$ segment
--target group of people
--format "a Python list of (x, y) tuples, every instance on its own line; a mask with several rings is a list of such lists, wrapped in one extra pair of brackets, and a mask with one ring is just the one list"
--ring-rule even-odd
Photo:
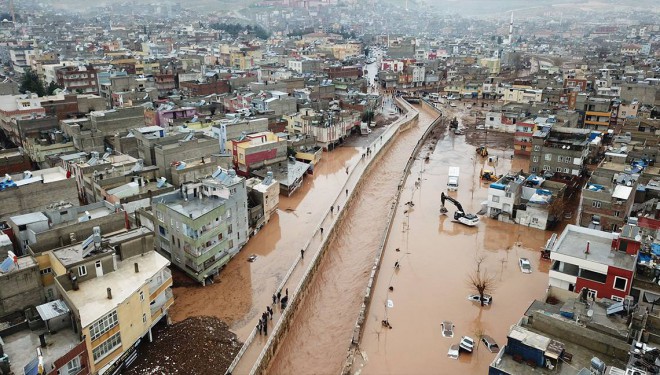
[[(274, 310), (271, 306), (267, 306), (265, 311), (258, 322), (256, 327), (260, 335), (268, 335), (268, 320), (273, 320)], [(281, 310), (283, 310), (287, 307), (288, 301), (288, 287), (285, 290), (285, 294), (283, 297), (281, 290), (280, 290), (272, 296), (272, 306), (279, 302)]]

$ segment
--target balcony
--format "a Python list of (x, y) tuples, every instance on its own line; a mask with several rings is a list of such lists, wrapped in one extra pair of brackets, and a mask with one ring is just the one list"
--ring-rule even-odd
[(163, 302), (154, 304), (150, 307), (151, 317), (152, 323), (156, 320), (166, 312), (169, 307), (173, 304), (174, 300), (173, 296), (173, 292), (169, 288), (165, 290)]
[(166, 267), (162, 272), (162, 279), (160, 283), (156, 282), (157, 278), (154, 278), (153, 282), (149, 284), (150, 300), (154, 300), (163, 290), (171, 286), (172, 282), (172, 274), (170, 269)]

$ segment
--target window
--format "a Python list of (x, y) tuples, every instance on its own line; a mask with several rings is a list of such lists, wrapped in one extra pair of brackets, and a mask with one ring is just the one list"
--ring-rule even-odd
[(534, 217), (533, 217), (531, 221), (532, 224), (538, 224), (539, 222), (538, 218)]
[(490, 117), (489, 120), (490, 121), (494, 121), (494, 117)]
[(512, 197), (512, 193), (508, 192), (506, 193), (505, 194), (506, 198), (510, 198)]
[(147, 317), (145, 313), (143, 313), (142, 317), (143, 323), (146, 323), (147, 321)]
[(531, 170), (532, 173), (536, 173), (537, 171), (537, 167), (532, 167)]
[(597, 292), (596, 290), (588, 289), (588, 291), (587, 295), (588, 299), (590, 299), (595, 300), (593, 299), (597, 298)]
[(52, 269), (50, 268), (43, 268), (45, 269), (41, 269), (40, 272), (41, 275), (44, 275), (52, 273)]
[(87, 270), (85, 265), (82, 265), (78, 267), (78, 276), (82, 277), (83, 276), (87, 275)]
[(232, 214), (231, 209), (230, 207), (228, 210), (227, 208), (226, 215), (227, 219), (231, 218)]
[(93, 350), (93, 358), (96, 363), (121, 345), (120, 333), (118, 332), (113, 335), (105, 341), (95, 348)]
[(552, 159), (552, 154), (548, 154), (550, 153), (546, 154), (545, 155), (545, 160), (547, 161), (551, 161)]
[(228, 227), (228, 234), (232, 234), (233, 232), (233, 228), (232, 224), (229, 224)]
[(544, 171), (548, 171), (550, 170), (550, 166), (546, 165), (544, 165), (543, 168)]
[(538, 156), (533, 156), (532, 161), (534, 162), (538, 162), (539, 160)]
[(558, 162), (561, 162), (559, 163), (563, 162), (564, 158), (562, 156), (558, 156)]
[(139, 295), (140, 297), (140, 301), (144, 301), (144, 292), (142, 291), (140, 291)]
[(81, 369), (81, 364), (80, 357), (75, 357), (65, 365), (65, 368), (67, 372), (67, 374), (74, 374), (78, 373)]
[(612, 295), (611, 298), (612, 301), (619, 302), (623, 302), (624, 300), (625, 299), (615, 295)]
[(628, 280), (624, 278), (616, 276), (615, 275), (614, 285), (614, 289), (622, 291), (626, 291), (627, 284)]
[(164, 220), (164, 216), (162, 212), (158, 210), (156, 211), (157, 219), (161, 222), (165, 221)]
[(562, 170), (560, 167), (557, 167), (556, 170), (556, 172), (560, 173)]
[(540, 147), (539, 145), (535, 145), (533, 149), (535, 151), (540, 151)]
[(106, 315), (94, 323), (90, 327), (90, 337), (92, 341), (96, 340), (99, 337), (117, 325), (118, 325), (118, 317), (116, 311), (112, 311), (112, 312)]
[(568, 168), (564, 168), (563, 173), (568, 174), (570, 173), (570, 169)]
[(162, 226), (159, 225), (159, 232), (161, 236), (166, 236), (166, 229)]
[(497, 203), (498, 201), (499, 203), (499, 196), (493, 195), (492, 197), (492, 201)]
[(593, 201), (592, 203), (592, 207), (599, 208), (601, 208), (601, 202), (597, 201)]
[(620, 215), (620, 211), (615, 211), (614, 214), (615, 217), (619, 217)]

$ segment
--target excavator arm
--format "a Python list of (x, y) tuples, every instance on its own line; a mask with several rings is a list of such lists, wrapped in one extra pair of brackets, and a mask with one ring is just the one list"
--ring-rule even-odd
[(464, 212), (462, 205), (456, 200), (442, 192), (441, 195), (441, 201), (443, 208), (445, 205), (445, 201), (447, 200), (451, 202), (456, 207), (457, 211), (460, 211), (461, 213), (465, 213)]

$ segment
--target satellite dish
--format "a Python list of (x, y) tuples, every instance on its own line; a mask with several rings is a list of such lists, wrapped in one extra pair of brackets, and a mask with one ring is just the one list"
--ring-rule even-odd
[(594, 312), (592, 311), (594, 310), (590, 309), (587, 311), (587, 315), (589, 318), (593, 317)]
[(642, 236), (638, 234), (638, 235), (635, 236), (635, 241), (640, 242), (641, 242), (642, 238)]

